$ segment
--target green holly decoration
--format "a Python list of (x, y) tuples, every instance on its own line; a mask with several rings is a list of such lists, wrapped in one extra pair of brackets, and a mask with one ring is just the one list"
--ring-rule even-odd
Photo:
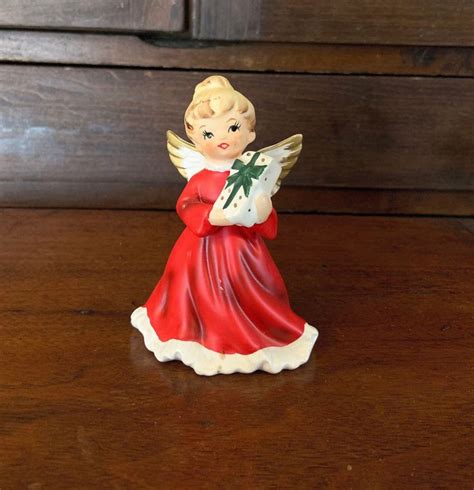
[(225, 187), (227, 188), (234, 184), (233, 189), (230, 194), (223, 207), (224, 210), (229, 206), (241, 187), (243, 187), (245, 196), (248, 197), (252, 184), (252, 179), (258, 180), (259, 177), (267, 166), (265, 165), (255, 165), (261, 153), (256, 152), (248, 164), (246, 166), (241, 160), (236, 159), (231, 168), (238, 171), (228, 177), (227, 182)]

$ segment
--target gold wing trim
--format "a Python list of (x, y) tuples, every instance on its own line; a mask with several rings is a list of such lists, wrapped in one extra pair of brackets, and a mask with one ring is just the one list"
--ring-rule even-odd
[(186, 141), (169, 129), (166, 134), (167, 138), (167, 148), (169, 155), (171, 161), (181, 175), (188, 180), (196, 173), (204, 167), (204, 156), (196, 149), (194, 145)]
[(282, 169), (280, 176), (273, 190), (272, 195), (276, 193), (279, 189), (282, 181), (290, 172), (296, 163), (301, 152), (302, 148), (302, 142), (303, 138), (302, 134), (295, 134), (271, 146), (258, 150), (261, 152), (267, 154), (279, 162)]

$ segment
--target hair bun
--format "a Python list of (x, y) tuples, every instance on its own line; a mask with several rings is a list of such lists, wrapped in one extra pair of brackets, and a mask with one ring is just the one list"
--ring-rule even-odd
[(210, 76), (198, 84), (196, 86), (194, 92), (193, 99), (196, 99), (202, 92), (214, 89), (222, 88), (233, 89), (233, 88), (229, 81), (223, 76), (214, 75)]

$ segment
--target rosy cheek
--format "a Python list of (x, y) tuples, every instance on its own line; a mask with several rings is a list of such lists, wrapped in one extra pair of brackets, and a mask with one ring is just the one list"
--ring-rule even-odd
[(232, 140), (231, 140), (234, 145), (239, 145), (239, 147), (242, 143), (243, 137), (242, 139), (242, 134), (238, 132), (234, 133), (232, 133)]
[(243, 133), (240, 133), (239, 136), (239, 144), (243, 146), (244, 145), (246, 145), (247, 141), (247, 135)]
[(212, 151), (215, 145), (214, 144), (212, 141), (213, 140), (206, 140), (204, 144), (203, 143), (203, 147), (207, 154), (208, 153), (210, 152), (208, 151)]

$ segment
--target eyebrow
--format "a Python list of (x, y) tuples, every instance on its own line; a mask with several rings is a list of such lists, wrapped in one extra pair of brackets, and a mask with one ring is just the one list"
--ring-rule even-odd
[(202, 125), (198, 128), (200, 129), (206, 126), (204, 125)]
[(231, 118), (226, 121), (227, 122), (234, 120), (237, 121), (237, 119), (235, 118)]

